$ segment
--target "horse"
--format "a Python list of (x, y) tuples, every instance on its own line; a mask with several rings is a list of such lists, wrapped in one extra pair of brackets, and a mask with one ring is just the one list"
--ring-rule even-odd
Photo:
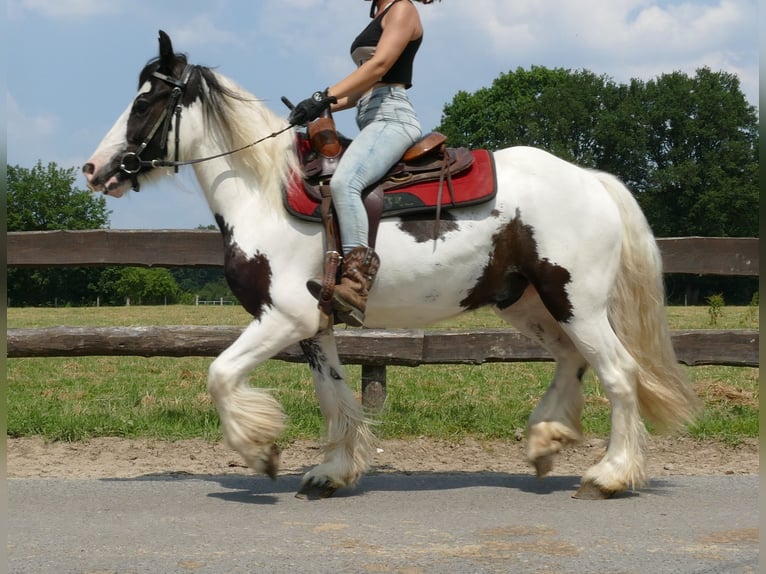
[[(557, 454), (582, 439), (583, 375), (592, 368), (611, 403), (610, 436), (603, 457), (584, 472), (575, 498), (604, 499), (627, 490), (639, 490), (648, 480), (645, 458), (646, 419), (669, 428), (694, 420), (698, 400), (674, 354), (666, 317), (661, 256), (649, 224), (629, 189), (614, 175), (580, 167), (534, 147), (516, 146), (492, 152), (497, 190), (490, 202), (445, 209), (434, 237), (432, 215), (384, 218), (376, 239), (382, 265), (369, 297), (365, 328), (416, 328), (488, 306), (501, 318), (544, 347), (555, 361), (555, 376), (528, 419), (526, 457), (540, 478), (551, 472)], [(298, 496), (306, 498), (330, 497), (337, 489), (354, 487), (369, 468), (376, 442), (372, 420), (345, 380), (333, 329), (324, 324), (316, 301), (305, 287), (308, 279), (321, 275), (325, 253), (323, 225), (291, 216), (284, 205), (283, 191), (300, 166), (296, 150), (296, 129), (238, 84), (212, 68), (189, 64), (187, 55), (175, 52), (170, 37), (160, 30), (159, 53), (139, 73), (138, 92), (82, 169), (90, 190), (118, 197), (183, 165), (191, 165), (224, 239), (224, 270), (229, 286), (253, 319), (238, 338), (210, 363), (207, 386), (218, 412), (225, 444), (239, 453), (252, 470), (276, 478), (280, 453), (276, 442), (285, 425), (285, 412), (270, 392), (249, 384), (249, 371), (290, 345), (299, 343), (310, 369), (325, 427), (322, 461), (303, 476)]]

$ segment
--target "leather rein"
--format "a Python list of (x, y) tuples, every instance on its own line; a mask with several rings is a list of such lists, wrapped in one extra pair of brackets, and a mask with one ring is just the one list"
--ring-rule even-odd
[[(141, 145), (133, 152), (126, 152), (121, 159), (120, 169), (135, 180), (142, 168), (173, 167), (177, 174), (180, 166), (190, 165), (204, 162), (234, 154), (280, 135), (293, 128), (293, 124), (260, 139), (232, 150), (207, 157), (183, 161), (179, 161), (180, 133), (180, 126), (182, 111), (181, 99), (188, 85), (189, 79), (194, 68), (192, 65), (187, 65), (180, 80), (156, 71), (152, 73), (152, 76), (165, 82), (173, 87), (168, 103), (160, 116)], [(142, 160), (140, 156), (161, 128), (160, 148), (165, 150), (173, 116), (175, 119), (175, 161), (158, 159), (148, 160)]]

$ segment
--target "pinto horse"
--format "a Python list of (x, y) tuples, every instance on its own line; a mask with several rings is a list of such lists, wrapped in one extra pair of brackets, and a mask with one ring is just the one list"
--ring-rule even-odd
[[(647, 480), (643, 444), (647, 433), (642, 417), (668, 426), (692, 420), (697, 401), (674, 354), (665, 315), (661, 257), (647, 221), (629, 190), (613, 175), (581, 168), (532, 147), (514, 147), (494, 152), (497, 192), (490, 201), (443, 212), (434, 239), (432, 215), (387, 218), (381, 222), (376, 241), (383, 265), (369, 296), (365, 327), (406, 328), (424, 326), (485, 305), (548, 350), (557, 363), (554, 378), (528, 421), (526, 455), (540, 477), (548, 473), (561, 449), (581, 439), (581, 414), (584, 402), (582, 378), (589, 366), (596, 373), (611, 404), (611, 435), (603, 458), (585, 471), (576, 498), (606, 498), (624, 490), (640, 488)], [(317, 303), (305, 286), (308, 279), (321, 274), (324, 256), (323, 226), (294, 217), (286, 210), (283, 193), (298, 166), (295, 129), (234, 82), (209, 68), (188, 63), (186, 56), (174, 52), (170, 38), (160, 30), (159, 55), (141, 70), (137, 95), (105, 137), (83, 170), (90, 189), (118, 197), (178, 165), (191, 164), (225, 240), (225, 275), (232, 290), (254, 319), (238, 339), (210, 364), (207, 386), (219, 413), (225, 443), (240, 454), (252, 469), (276, 477), (280, 455), (275, 443), (286, 422), (282, 407), (269, 392), (249, 385), (249, 371), (291, 344), (300, 343), (313, 375), (318, 401), (326, 424), (323, 461), (304, 475), (299, 496), (330, 496), (336, 489), (353, 486), (368, 469), (374, 442), (370, 419), (345, 381), (332, 328), (323, 327)]]

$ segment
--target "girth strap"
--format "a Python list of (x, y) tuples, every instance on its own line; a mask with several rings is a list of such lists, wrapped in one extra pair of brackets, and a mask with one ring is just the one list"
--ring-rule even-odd
[(337, 228), (332, 207), (332, 199), (329, 182), (325, 181), (320, 184), (321, 202), (320, 206), (322, 218), (325, 228), (325, 256), (321, 290), (319, 296), (319, 301), (318, 305), (323, 314), (322, 321), (327, 329), (333, 326), (333, 317), (332, 301), (339, 267), (342, 258), (339, 250)]
[(450, 166), (450, 159), (446, 149), (446, 145), (442, 142), (441, 147), (441, 153), (443, 157), (443, 165), (440, 174), (437, 196), (436, 217), (435, 215), (433, 238), (434, 240), (438, 239), (444, 184), (446, 179), (451, 204), (455, 204), (455, 197)]

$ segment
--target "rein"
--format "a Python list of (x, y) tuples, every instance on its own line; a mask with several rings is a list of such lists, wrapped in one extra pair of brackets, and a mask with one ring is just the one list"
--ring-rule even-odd
[[(169, 101), (162, 114), (142, 143), (135, 152), (127, 152), (121, 159), (120, 169), (125, 173), (134, 177), (145, 167), (174, 167), (177, 174), (180, 166), (191, 165), (208, 161), (237, 153), (280, 135), (293, 128), (293, 124), (250, 143), (229, 151), (206, 157), (183, 161), (179, 161), (180, 123), (182, 112), (181, 97), (185, 92), (193, 69), (192, 65), (187, 65), (181, 79), (177, 80), (159, 72), (153, 72), (152, 76), (161, 80), (173, 86)], [(175, 118), (175, 161), (158, 159), (148, 160), (142, 160), (140, 155), (146, 148), (162, 125), (160, 147), (165, 149), (173, 115)]]

